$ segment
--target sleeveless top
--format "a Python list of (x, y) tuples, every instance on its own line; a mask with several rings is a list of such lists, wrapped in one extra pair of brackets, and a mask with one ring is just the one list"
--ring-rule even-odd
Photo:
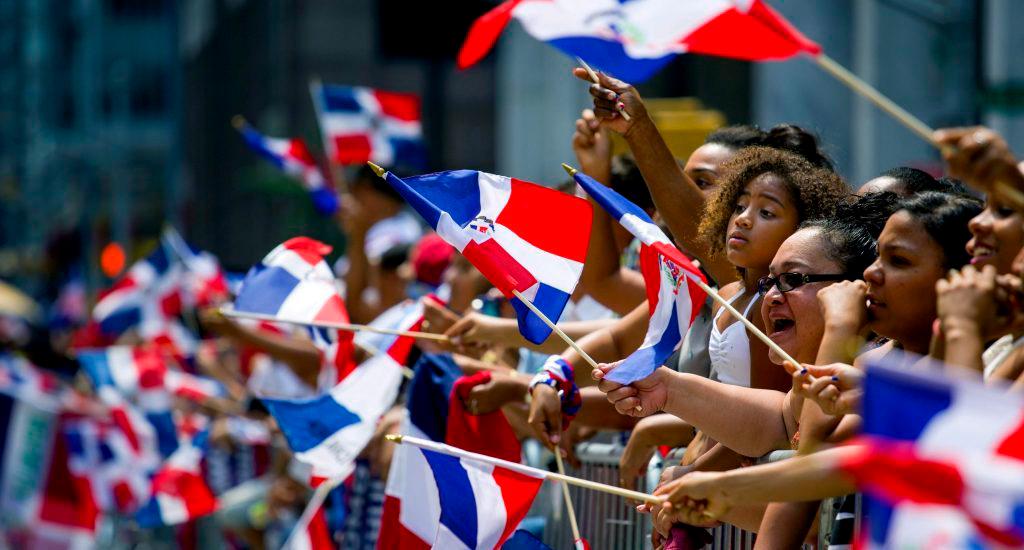
[[(708, 349), (711, 361), (711, 378), (724, 383), (746, 387), (750, 386), (750, 370), (751, 364), (748, 334), (746, 328), (742, 322), (736, 321), (721, 331), (718, 327), (718, 320), (726, 308), (722, 307), (715, 315), (712, 321)], [(758, 301), (755, 295), (743, 312), (743, 316), (747, 317), (751, 308)], [(746, 292), (742, 290), (727, 301), (730, 305)]]

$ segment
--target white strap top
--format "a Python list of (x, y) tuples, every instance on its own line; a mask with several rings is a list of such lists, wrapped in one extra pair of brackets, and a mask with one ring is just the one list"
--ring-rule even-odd
[[(725, 308), (723, 307), (718, 310), (713, 318), (708, 347), (711, 363), (711, 378), (729, 384), (749, 387), (751, 383), (750, 378), (750, 370), (751, 366), (749, 340), (745, 326), (737, 320), (721, 331), (718, 327), (718, 320)], [(748, 316), (750, 310), (757, 301), (757, 295), (750, 300), (743, 313), (744, 317)], [(730, 305), (744, 294), (743, 289), (727, 301)]]

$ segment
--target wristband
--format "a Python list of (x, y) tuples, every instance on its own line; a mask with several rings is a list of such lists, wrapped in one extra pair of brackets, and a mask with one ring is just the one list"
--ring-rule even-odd
[(530, 392), (539, 384), (545, 384), (555, 389), (560, 397), (562, 417), (562, 430), (566, 429), (571, 421), (580, 410), (582, 403), (580, 391), (574, 380), (574, 371), (572, 365), (559, 356), (553, 355), (547, 359), (542, 370), (534, 377), (529, 386)]

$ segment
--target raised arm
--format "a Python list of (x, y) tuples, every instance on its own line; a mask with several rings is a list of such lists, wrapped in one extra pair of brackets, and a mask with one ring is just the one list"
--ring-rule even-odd
[[(710, 254), (709, 248), (697, 235), (699, 222), (705, 207), (705, 198), (699, 187), (685, 175), (649, 115), (637, 90), (628, 84), (599, 73), (600, 83), (591, 85), (590, 92), (594, 99), (594, 112), (600, 123), (591, 123), (591, 127), (600, 126), (622, 134), (626, 140), (651, 193), (655, 206), (678, 244), (700, 259), (704, 267), (720, 285), (736, 279), (736, 270), (722, 254)], [(583, 69), (578, 68), (573, 72), (579, 79), (590, 81), (589, 74)], [(627, 122), (618, 112), (618, 105), (631, 116)]]
[[(622, 268), (620, 264), (621, 249), (617, 245), (614, 232), (615, 222), (605, 210), (591, 198), (593, 214), (589, 249), (579, 285), (581, 290), (605, 306), (624, 316), (646, 298), (645, 288), (642, 276), (634, 271)], [(585, 110), (576, 122), (576, 129), (573, 136), (573, 147), (580, 170), (604, 185), (610, 185), (612, 176), (610, 142), (606, 131), (597, 126), (595, 116), (591, 110)]]

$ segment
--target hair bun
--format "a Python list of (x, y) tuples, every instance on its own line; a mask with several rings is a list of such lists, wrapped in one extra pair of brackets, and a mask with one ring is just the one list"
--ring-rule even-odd
[(834, 166), (831, 160), (821, 149), (819, 140), (815, 135), (798, 126), (790, 124), (779, 124), (769, 129), (764, 139), (765, 146), (786, 150), (801, 156), (817, 167), (834, 171)]

